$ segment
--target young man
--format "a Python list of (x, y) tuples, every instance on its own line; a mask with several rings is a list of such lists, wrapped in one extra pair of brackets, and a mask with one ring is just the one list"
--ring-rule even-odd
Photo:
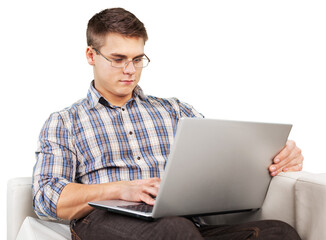
[[(169, 153), (170, 145), (174, 138), (178, 121), (182, 117), (203, 117), (193, 107), (174, 98), (168, 99), (146, 96), (138, 85), (142, 70), (150, 61), (144, 50), (144, 44), (148, 38), (144, 25), (132, 13), (120, 8), (105, 10), (93, 16), (88, 23), (86, 56), (89, 64), (94, 68), (94, 79), (90, 86), (87, 97), (77, 102), (70, 107), (52, 114), (44, 125), (40, 135), (33, 181), (33, 200), (34, 208), (39, 217), (49, 219), (71, 219), (72, 239), (161, 239), (199, 239), (219, 236), (221, 240), (239, 236), (243, 240), (251, 236), (268, 237), (278, 239), (282, 236), (287, 239), (299, 239), (295, 230), (286, 224), (278, 221), (264, 221), (235, 226), (205, 226), (197, 227), (191, 220), (180, 217), (163, 218), (153, 222), (148, 222), (91, 208), (87, 203), (98, 200), (119, 199), (143, 202), (153, 205), (160, 185), (160, 181)], [(271, 175), (275, 176), (281, 171), (292, 171), (301, 170), (303, 158), (300, 150), (293, 141), (289, 141), (282, 151), (278, 154), (270, 168)]]

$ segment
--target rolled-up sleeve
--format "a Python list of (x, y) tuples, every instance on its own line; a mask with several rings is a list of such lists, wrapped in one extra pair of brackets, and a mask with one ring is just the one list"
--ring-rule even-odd
[(75, 177), (76, 159), (76, 155), (71, 130), (69, 130), (69, 121), (65, 120), (60, 113), (53, 113), (45, 123), (42, 129), (39, 137), (38, 146), (36, 153), (36, 163), (33, 170), (33, 205), (35, 213), (42, 219), (51, 219), (53, 220), (58, 219), (57, 214), (57, 203), (61, 192), (68, 183), (74, 182)]

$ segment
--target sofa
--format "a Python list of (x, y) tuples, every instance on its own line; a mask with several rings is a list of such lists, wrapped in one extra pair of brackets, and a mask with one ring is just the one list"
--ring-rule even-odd
[[(229, 224), (266, 219), (275, 219), (284, 221), (291, 225), (296, 229), (303, 240), (319, 240), (326, 239), (326, 173), (316, 174), (305, 172), (290, 172), (286, 173), (281, 173), (272, 179), (263, 205), (261, 209), (255, 212), (219, 215), (215, 216), (209, 216), (202, 219), (209, 224)], [(64, 222), (46, 221), (38, 219), (33, 210), (32, 203), (32, 177), (10, 179), (7, 186), (7, 240), (22, 239), (34, 239), (61, 240), (70, 239), (69, 222)]]

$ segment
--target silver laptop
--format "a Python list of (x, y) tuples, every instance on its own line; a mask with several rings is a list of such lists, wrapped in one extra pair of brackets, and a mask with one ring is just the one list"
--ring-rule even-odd
[(280, 124), (248, 122), (192, 118), (184, 118), (179, 121), (174, 142), (169, 156), (164, 175), (161, 182), (155, 205), (151, 206), (143, 203), (138, 203), (119, 200), (113, 200), (93, 202), (89, 202), (89, 206), (145, 219), (150, 220), (167, 216), (194, 216), (230, 213), (255, 210), (261, 207), (265, 198), (271, 178), (268, 169), (273, 159), (285, 145), (292, 126), (288, 124)]

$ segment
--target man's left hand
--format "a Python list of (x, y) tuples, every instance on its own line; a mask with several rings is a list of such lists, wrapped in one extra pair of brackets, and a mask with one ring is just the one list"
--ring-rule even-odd
[(288, 140), (285, 146), (281, 151), (273, 160), (273, 164), (270, 165), (269, 169), (271, 176), (275, 176), (279, 173), (283, 171), (283, 172), (292, 171), (301, 171), (303, 166), (303, 162), (304, 158), (301, 153), (301, 149), (297, 147), (295, 142), (291, 140)]

